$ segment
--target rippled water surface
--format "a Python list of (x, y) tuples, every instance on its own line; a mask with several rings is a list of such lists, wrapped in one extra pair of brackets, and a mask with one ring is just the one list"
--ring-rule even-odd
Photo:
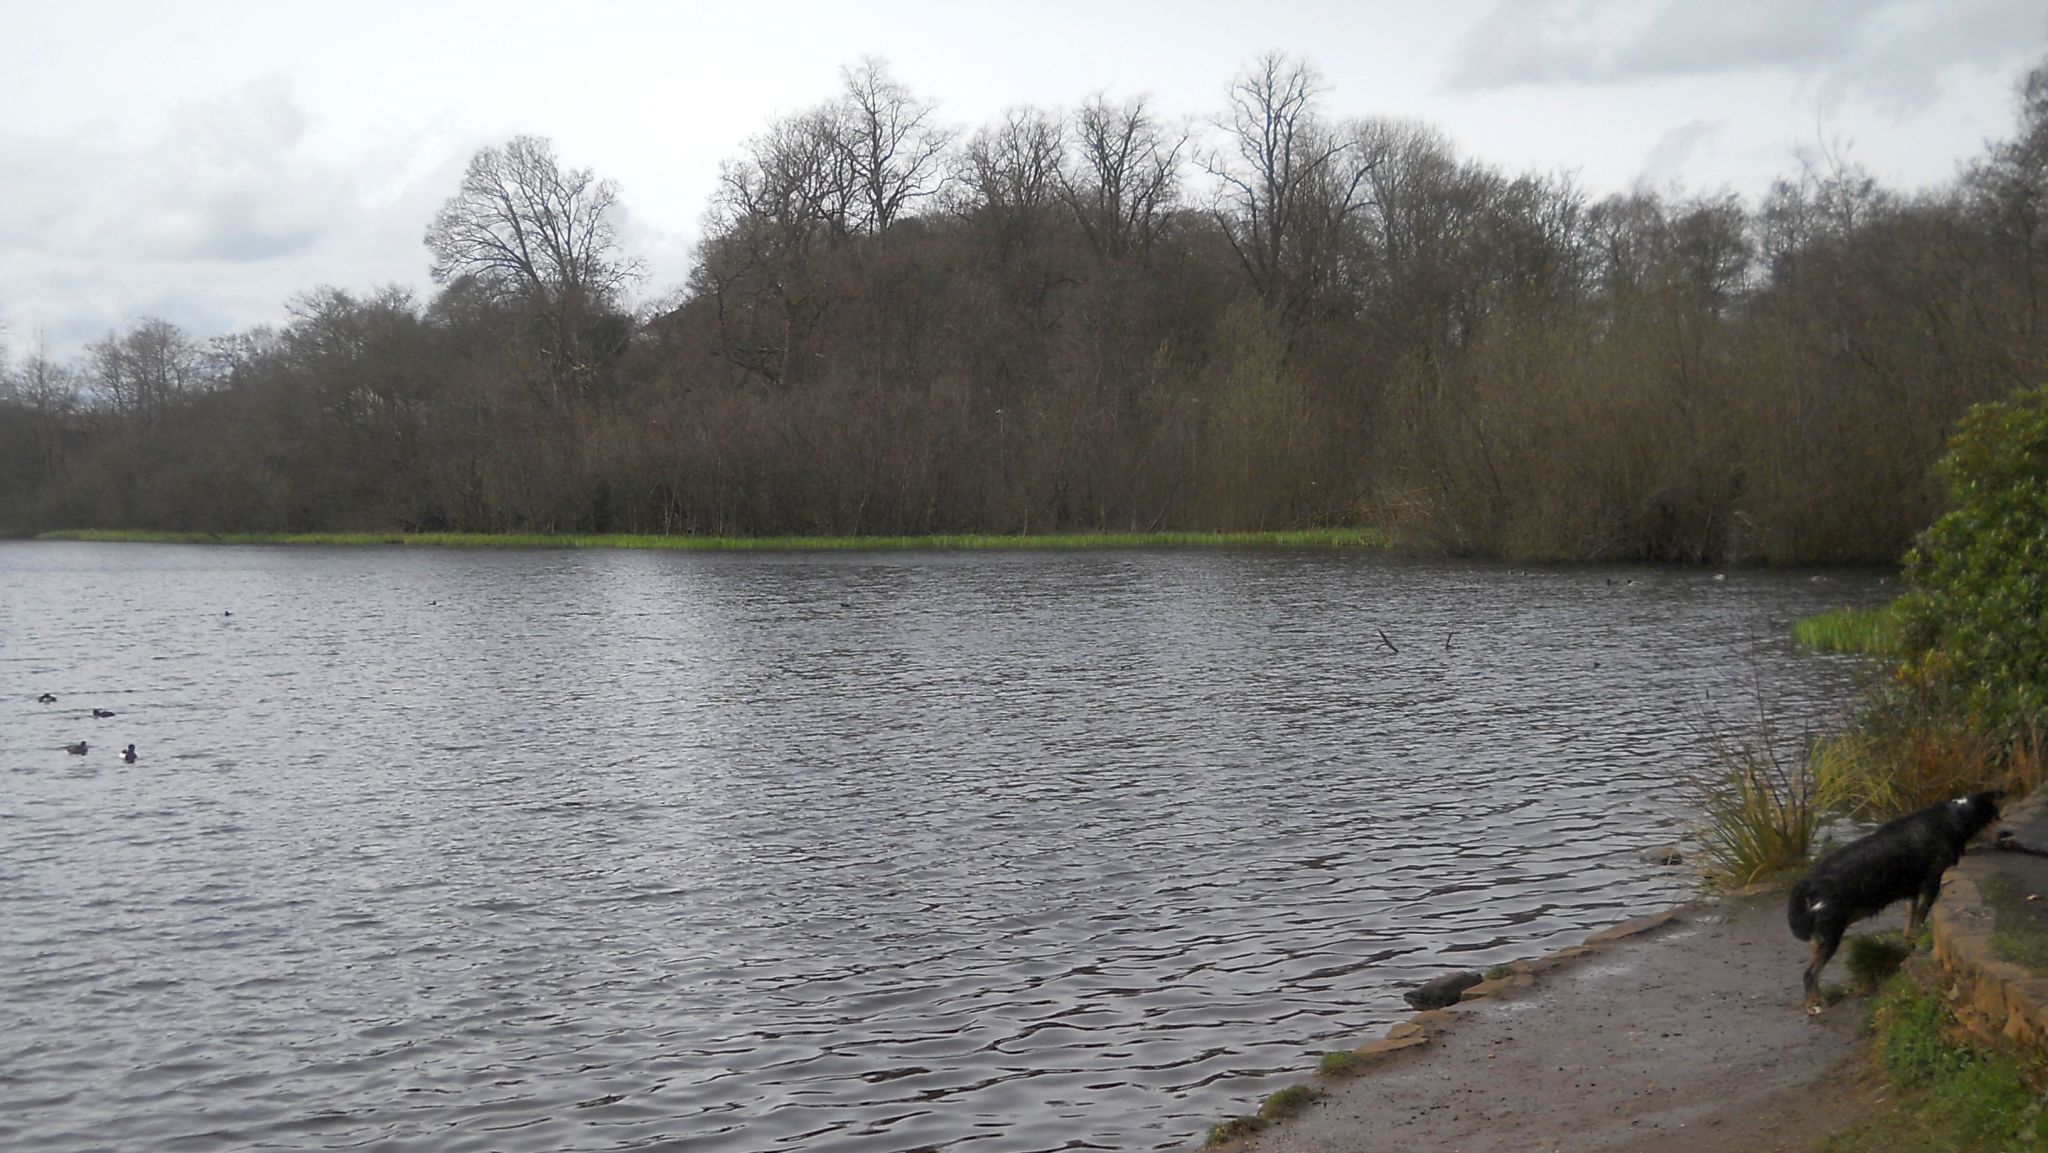
[(0, 544), (0, 1146), (19, 1149), (746, 1150), (1189, 1148), (1206, 1127), (1406, 1014), (1398, 990), (1441, 971), (1527, 957), (1690, 894), (1689, 874), (1645, 859), (1684, 830), (1674, 775), (1700, 762), (1699, 713), (1754, 714), (1756, 681), (1790, 731), (1846, 702), (1854, 668), (1781, 641), (1793, 616), (1883, 595), (1875, 576), (1472, 567), (1340, 553), (713, 555)]

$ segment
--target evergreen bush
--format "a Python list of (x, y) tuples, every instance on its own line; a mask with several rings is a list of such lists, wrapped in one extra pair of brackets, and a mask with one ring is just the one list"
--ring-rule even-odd
[(1911, 656), (1899, 671), (1905, 686), (1974, 728), (2012, 740), (2037, 733), (2048, 712), (2048, 385), (1970, 409), (1936, 468), (1950, 495), (1952, 508), (1923, 532), (1905, 560), (1909, 591), (1900, 606)]

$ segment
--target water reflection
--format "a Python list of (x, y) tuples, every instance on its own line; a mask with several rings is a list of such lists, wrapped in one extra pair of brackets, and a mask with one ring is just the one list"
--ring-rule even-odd
[[(750, 556), (0, 545), (0, 963), (15, 994), (0, 1005), (0, 1143), (23, 1148), (558, 1150), (674, 1145), (695, 1150), (1184, 1148), (1208, 1125), (1405, 1012), (1397, 989), (1443, 969), (1522, 958), (1687, 893), (1685, 871), (1645, 864), (1642, 851), (1680, 834), (1672, 775), (1698, 760), (1694, 711), (1749, 708), (1753, 677), (1794, 730), (1837, 707), (1853, 666), (1794, 652), (1777, 638), (1796, 614), (1882, 594), (1869, 576), (1475, 568), (1326, 553)], [(66, 757), (59, 746), (85, 736), (106, 756)], [(112, 751), (132, 740), (144, 762), (124, 767)]]

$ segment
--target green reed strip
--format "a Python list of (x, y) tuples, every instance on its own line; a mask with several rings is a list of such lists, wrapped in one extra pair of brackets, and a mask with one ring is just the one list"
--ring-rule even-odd
[(1902, 631), (1895, 602), (1867, 608), (1845, 608), (1823, 612), (1794, 622), (1790, 634), (1795, 642), (1824, 651), (1864, 653), (1881, 656), (1902, 656)]
[(1313, 548), (1379, 548), (1388, 544), (1384, 534), (1372, 529), (1317, 529), (1280, 532), (1199, 533), (1195, 532), (1081, 533), (1030, 535), (952, 534), (918, 536), (792, 536), (768, 537), (674, 536), (637, 534), (333, 533), (222, 533), (125, 530), (66, 530), (44, 533), (37, 539), (103, 542), (361, 546), (384, 545), (441, 547), (666, 549), (716, 551), (1061, 550), (1091, 549), (1254, 547)]

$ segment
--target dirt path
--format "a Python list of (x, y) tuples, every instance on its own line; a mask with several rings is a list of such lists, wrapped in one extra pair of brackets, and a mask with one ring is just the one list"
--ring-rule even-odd
[[(1431, 1042), (1384, 1056), (1361, 1077), (1324, 1082), (1328, 1097), (1244, 1146), (1260, 1153), (1505, 1153), (1655, 1150), (1665, 1153), (1807, 1150), (1825, 1134), (1879, 1107), (1881, 1098), (1858, 1044), (1862, 1001), (1846, 1000), (1814, 1019), (1802, 1011), (1799, 978), (1807, 950), (1786, 929), (1782, 895), (1771, 894), (1686, 910), (1671, 924), (1598, 949), (1539, 975), (1531, 987), (1430, 1017)], [(1891, 915), (1859, 924), (1858, 932), (1895, 929), (1903, 917)], [(1839, 957), (1824, 976), (1831, 985), (1846, 979)]]

